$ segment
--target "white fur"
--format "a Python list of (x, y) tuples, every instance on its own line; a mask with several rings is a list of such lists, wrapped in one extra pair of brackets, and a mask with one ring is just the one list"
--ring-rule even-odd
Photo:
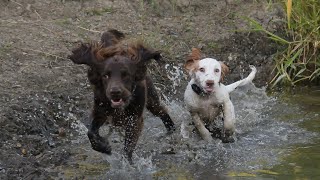
[[(212, 139), (211, 133), (205, 128), (204, 124), (212, 122), (221, 112), (221, 105), (223, 110), (224, 122), (224, 132), (228, 131), (232, 133), (235, 131), (235, 116), (234, 107), (229, 97), (229, 93), (233, 91), (236, 87), (246, 85), (254, 79), (256, 73), (256, 69), (254, 66), (250, 66), (252, 71), (247, 78), (238, 81), (232, 84), (226, 86), (220, 82), (221, 76), (221, 66), (220, 62), (214, 59), (210, 58), (205, 58), (194, 63), (198, 63), (197, 70), (189, 71), (191, 79), (186, 88), (184, 96), (184, 100), (187, 108), (191, 114), (196, 127), (199, 131), (202, 138), (207, 141), (211, 141)], [(207, 92), (206, 89), (209, 89), (209, 95), (204, 96), (200, 96), (193, 91), (191, 87), (192, 84), (196, 84)], [(214, 83), (213, 88), (208, 88), (207, 81), (213, 81)], [(204, 69), (204, 73), (200, 71), (201, 68)], [(205, 123), (204, 120), (210, 121)]]

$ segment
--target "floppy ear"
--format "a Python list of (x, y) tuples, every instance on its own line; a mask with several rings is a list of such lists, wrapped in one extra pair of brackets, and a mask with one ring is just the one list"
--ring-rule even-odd
[(187, 58), (186, 62), (184, 66), (185, 68), (189, 73), (189, 74), (196, 68), (195, 64), (197, 60), (198, 62), (201, 58), (201, 53), (199, 49), (197, 48), (192, 48), (192, 52), (191, 53)]
[(193, 59), (187, 59), (186, 63), (184, 65), (185, 68), (189, 73), (193, 68), (194, 63), (195, 63)]
[(112, 29), (110, 30), (109, 30), (103, 33), (101, 37), (101, 43), (103, 47), (106, 47), (111, 46), (116, 44), (126, 36), (121, 32), (117, 30), (113, 29)]
[(85, 64), (90, 66), (93, 64), (94, 58), (94, 49), (98, 49), (99, 45), (97, 44), (81, 43), (80, 46), (72, 50), (72, 54), (67, 57), (72, 60), (75, 64)]
[(104, 54), (105, 49), (102, 44), (94, 42), (90, 43), (82, 43), (76, 48), (72, 50), (72, 54), (67, 57), (72, 60), (75, 64), (85, 64), (92, 67), (93, 65), (98, 63), (98, 61), (105, 59)]
[(139, 43), (133, 48), (136, 50), (134, 60), (135, 61), (137, 62), (136, 80), (139, 81), (144, 79), (147, 73), (147, 66), (148, 62), (152, 59), (156, 60), (158, 63), (162, 58), (162, 57), (159, 51), (155, 51), (146, 47)]
[(147, 48), (140, 44), (139, 46), (138, 44), (138, 52), (140, 60), (139, 64), (140, 63), (146, 63), (150, 61), (152, 59), (156, 60), (158, 63), (162, 58), (161, 53), (159, 51), (155, 51)]
[(229, 72), (229, 70), (228, 66), (223, 63), (224, 62), (219, 61), (219, 62), (221, 66), (221, 77), (219, 82), (222, 82), (226, 76)]

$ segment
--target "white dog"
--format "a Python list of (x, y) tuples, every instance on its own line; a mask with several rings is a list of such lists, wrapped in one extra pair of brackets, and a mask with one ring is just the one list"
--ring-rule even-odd
[(201, 59), (200, 49), (192, 48), (192, 52), (185, 64), (185, 68), (188, 72), (191, 78), (191, 79), (187, 86), (184, 96), (184, 100), (189, 111), (192, 117), (193, 121), (201, 136), (204, 140), (209, 141), (213, 140), (211, 133), (205, 126), (212, 124), (216, 118), (222, 111), (223, 115), (223, 130), (221, 136), (222, 142), (234, 142), (233, 135), (235, 131), (235, 116), (234, 107), (230, 99), (229, 94), (239, 86), (242, 86), (251, 82), (254, 78), (256, 73), (256, 69), (254, 66), (250, 66), (252, 71), (247, 78), (238, 81), (229, 85), (225, 85), (221, 83), (224, 77), (229, 70), (227, 66), (221, 62), (211, 58), (207, 58)]

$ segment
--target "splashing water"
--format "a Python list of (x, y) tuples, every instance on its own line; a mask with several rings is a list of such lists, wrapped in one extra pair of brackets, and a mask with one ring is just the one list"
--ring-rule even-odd
[[(164, 96), (171, 116), (178, 127), (176, 132), (170, 135), (166, 134), (165, 128), (161, 120), (148, 112), (145, 113), (145, 125), (134, 154), (134, 160), (135, 164), (132, 167), (123, 157), (123, 139), (118, 133), (113, 133), (109, 140), (113, 149), (113, 154), (110, 156), (98, 154), (102, 157), (98, 162), (106, 161), (110, 164), (110, 168), (104, 172), (88, 177), (115, 179), (151, 179), (155, 178), (164, 179), (190, 178), (203, 179), (214, 177), (228, 176), (234, 172), (255, 172), (262, 169), (269, 168), (279, 163), (281, 158), (287, 155), (290, 151), (289, 147), (296, 144), (306, 143), (310, 142), (313, 138), (318, 136), (318, 133), (309, 132), (297, 126), (297, 122), (301, 122), (301, 116), (293, 117), (289, 123), (280, 119), (285, 116), (293, 116), (303, 110), (297, 105), (290, 105), (289, 109), (286, 103), (281, 102), (275, 98), (269, 97), (265, 94), (265, 89), (259, 89), (252, 84), (240, 88), (231, 93), (231, 99), (235, 107), (236, 117), (236, 135), (237, 139), (236, 143), (224, 144), (218, 138), (210, 145), (201, 139), (198, 134), (193, 132), (194, 128), (191, 124), (191, 118), (189, 113), (185, 108), (183, 102), (175, 100)], [(93, 155), (87, 140), (79, 146), (85, 146), (88, 162)]]
[(184, 75), (182, 68), (179, 66), (167, 64), (165, 66), (165, 71), (166, 69), (167, 78), (171, 81), (172, 85), (171, 83), (172, 90), (172, 94), (176, 94), (177, 92), (177, 87), (181, 85), (181, 80)]

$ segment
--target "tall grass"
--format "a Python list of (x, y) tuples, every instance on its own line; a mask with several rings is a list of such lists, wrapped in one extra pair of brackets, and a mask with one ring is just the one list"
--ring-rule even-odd
[(281, 82), (286, 82), (294, 85), (300, 82), (310, 82), (319, 80), (320, 76), (320, 0), (287, 0), (281, 1), (285, 10), (287, 19), (286, 32), (288, 37), (280, 37), (262, 27), (259, 23), (251, 19), (246, 19), (251, 23), (252, 30), (265, 32), (270, 38), (277, 42), (284, 44), (286, 48), (276, 56), (275, 76), (271, 82), (273, 86)]

